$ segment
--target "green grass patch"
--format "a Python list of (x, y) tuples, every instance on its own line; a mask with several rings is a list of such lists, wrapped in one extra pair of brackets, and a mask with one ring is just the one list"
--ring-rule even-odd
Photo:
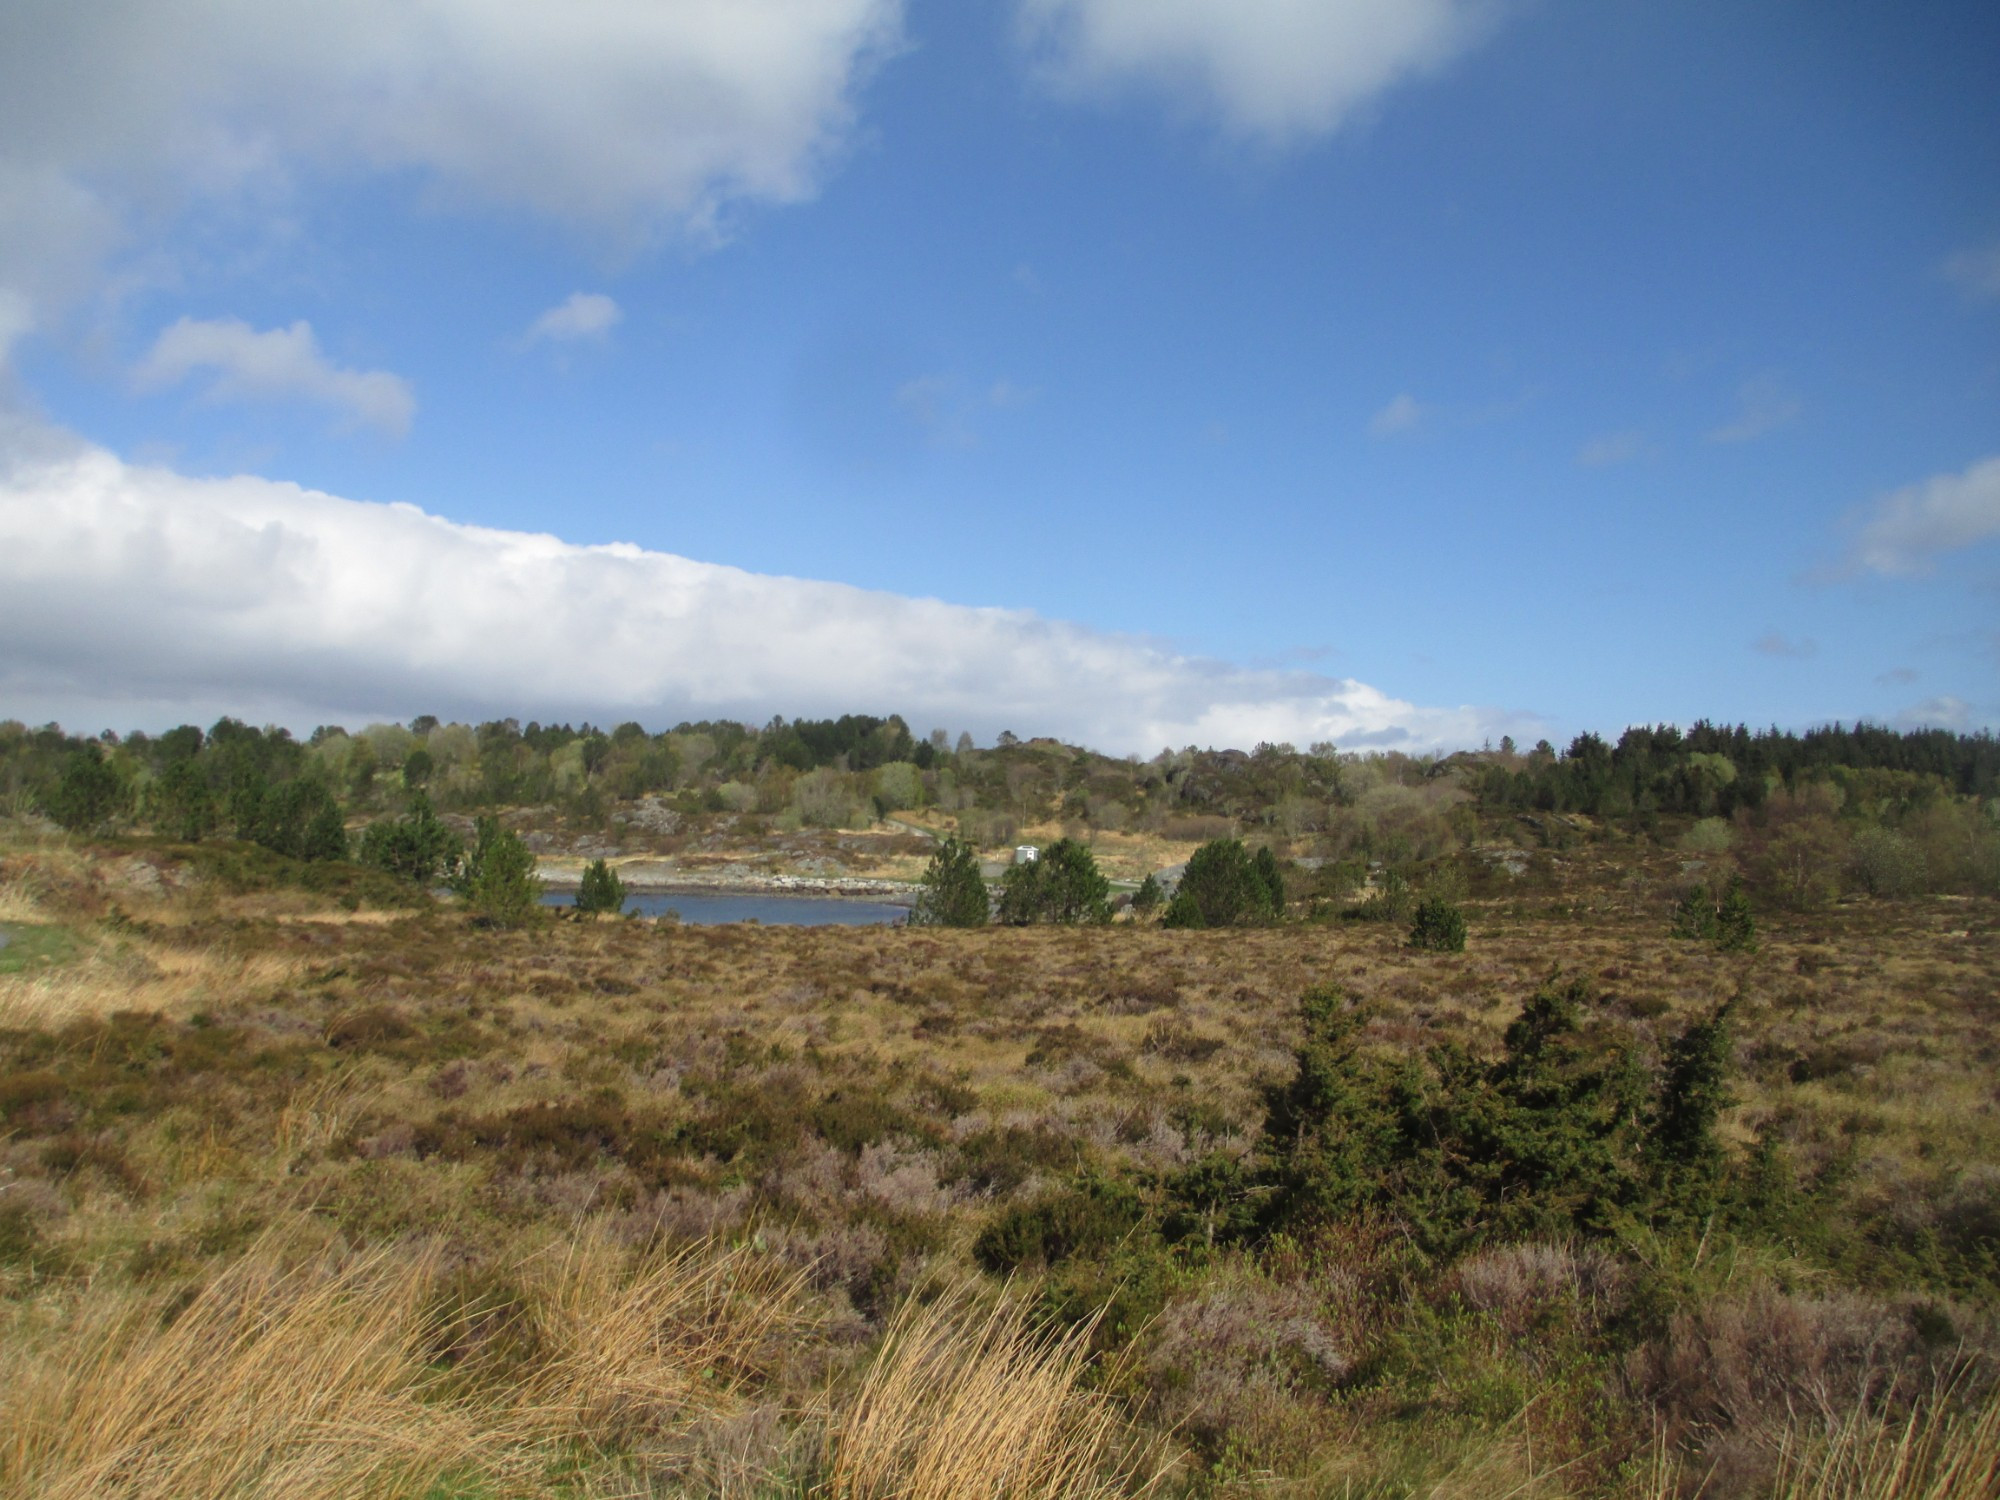
[(0, 933), (8, 940), (0, 950), (0, 975), (37, 972), (66, 962), (77, 956), (81, 948), (79, 940), (69, 928), (53, 924), (10, 923), (0, 926)]

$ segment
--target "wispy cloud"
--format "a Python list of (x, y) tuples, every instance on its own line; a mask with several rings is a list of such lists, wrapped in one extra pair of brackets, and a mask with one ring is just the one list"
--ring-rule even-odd
[(1739, 388), (1737, 413), (1731, 420), (1709, 432), (1708, 441), (1727, 444), (1751, 441), (1787, 424), (1797, 418), (1803, 410), (1803, 402), (1775, 375), (1765, 374), (1747, 381)]
[(576, 292), (559, 304), (542, 313), (530, 326), (523, 337), (523, 344), (532, 345), (539, 342), (570, 343), (587, 340), (603, 340), (623, 318), (623, 312), (615, 300), (604, 294)]
[(1966, 250), (1948, 258), (1941, 268), (1945, 277), (1958, 286), (1967, 297), (1977, 301), (2000, 301), (2000, 240), (1988, 245)]
[(1818, 643), (1810, 638), (1793, 639), (1776, 630), (1767, 632), (1752, 643), (1752, 649), (1759, 654), (1776, 658), (1799, 660), (1808, 659), (1818, 654)]
[(1470, 707), (1424, 708), (1347, 677), (1236, 666), (1017, 610), (972, 607), (723, 567), (629, 545), (576, 546), (555, 537), (456, 524), (408, 506), (361, 503), (250, 476), (211, 481), (127, 464), (108, 452), (18, 421), (0, 420), (0, 698), (13, 712), (129, 726), (144, 712), (157, 721), (229, 710), (298, 723), (418, 712), (671, 722), (684, 717), (838, 713), (870, 705), (986, 733), (1028, 725), (1119, 753), (1186, 744), (1249, 745), (1261, 740), (1425, 747), (1545, 733), (1531, 718)]
[(1900, 729), (1940, 728), (1964, 733), (1974, 728), (1977, 716), (1972, 705), (1965, 700), (1951, 695), (1939, 695), (1910, 706), (1894, 716), (1894, 725)]
[(352, 421), (399, 435), (408, 430), (417, 405), (408, 381), (389, 372), (347, 369), (334, 365), (323, 355), (309, 322), (297, 321), (288, 328), (259, 331), (237, 319), (197, 320), (184, 317), (163, 331), (133, 374), (141, 388), (169, 387), (197, 374), (212, 375), (203, 395), (209, 400), (299, 399), (330, 407)]
[(1583, 467), (1608, 467), (1631, 462), (1652, 455), (1656, 450), (1652, 447), (1643, 431), (1634, 429), (1601, 435), (1583, 444), (1576, 456), (1576, 463)]
[(1407, 392), (1396, 396), (1372, 416), (1369, 423), (1369, 434), (1379, 439), (1405, 435), (1418, 429), (1425, 419), (1428, 410)]
[(1497, 8), (1472, 0), (1049, 0), (1020, 0), (1024, 30), (1053, 84), (1069, 92), (1100, 93), (1138, 85), (1164, 93), (1185, 108), (1212, 116), (1231, 134), (1278, 144), (1329, 134), (1396, 85), (1443, 67), (1487, 35)]
[(1980, 460), (1957, 474), (1939, 474), (1881, 497), (1864, 513), (1846, 570), (1863, 569), (1890, 576), (1907, 577), (1929, 572), (1941, 554), (1963, 549), (2000, 536), (2000, 455)]
[(1897, 667), (1879, 674), (1875, 680), (1878, 685), (1889, 686), (1909, 686), (1919, 680), (1921, 674), (1915, 669), (1907, 667)]

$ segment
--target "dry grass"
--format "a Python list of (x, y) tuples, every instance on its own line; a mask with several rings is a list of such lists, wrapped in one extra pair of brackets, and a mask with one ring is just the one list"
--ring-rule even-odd
[[(87, 1296), (47, 1317), (17, 1317), (0, 1377), (0, 1493), (49, 1500), (176, 1500), (186, 1496), (332, 1497), (410, 1496), (453, 1476), (475, 1477), (492, 1493), (543, 1493), (538, 1477), (558, 1453), (618, 1454), (640, 1439), (657, 1440), (731, 1408), (743, 1379), (765, 1368), (783, 1336), (800, 1332), (799, 1276), (742, 1250), (631, 1255), (600, 1226), (588, 1225), (559, 1248), (514, 1269), (521, 1300), (439, 1311), (440, 1256), (433, 1250), (384, 1250), (352, 1257), (308, 1248), (310, 1230), (267, 1235), (186, 1300), (170, 1294)], [(439, 1349), (477, 1345), (483, 1320), (533, 1329), (524, 1367), (493, 1366), (486, 1381), (452, 1381), (437, 1362)]]
[[(1412, 955), (1393, 924), (1331, 923), (1237, 932), (713, 928), (555, 922), (503, 934), (439, 908), (380, 918), (301, 891), (231, 892), (98, 870), (75, 850), (6, 851), (0, 904), (71, 940), (44, 970), (0, 978), (0, 1481), (10, 1494), (423, 1494), (424, 1475), (458, 1476), (441, 1493), (901, 1496), (1127, 1494), (1126, 1427), (1184, 1458), (1176, 1493), (1198, 1496), (1645, 1496), (1645, 1448), (1656, 1427), (1702, 1500), (1764, 1500), (1782, 1448), (1790, 1500), (1934, 1500), (1972, 1483), (1993, 1422), (1896, 1461), (1932, 1488), (1856, 1488), (1895, 1433), (1815, 1440), (1854, 1399), (1844, 1373), (1914, 1339), (1898, 1400), (1927, 1389), (1934, 1361), (2000, 1345), (1973, 1253), (2000, 1222), (1999, 907), (1993, 901), (1866, 903), (1767, 920), (1758, 954), (1722, 956), (1666, 936), (1667, 874), (1576, 851), (1558, 875), (1480, 891), (1465, 955)], [(980, 1229), (1084, 1173), (1152, 1193), (1183, 1168), (1255, 1148), (1266, 1087), (1292, 1068), (1300, 991), (1330, 981), (1370, 1000), (1369, 1046), (1402, 1053), (1453, 1042), (1485, 1057), (1554, 963), (1597, 982), (1593, 1022), (1650, 1057), (1691, 1017), (1739, 997), (1733, 1146), (1773, 1129), (1805, 1174), (1843, 1161), (1826, 1246), (1682, 1266), (1672, 1245), (1494, 1246), (1455, 1265), (1415, 1268), (1365, 1236), (1196, 1254), (1153, 1233), (1025, 1273), (1022, 1295), (1080, 1332), (1042, 1340), (1018, 1309), (960, 1298), (912, 1305), (911, 1289), (965, 1276)], [(1132, 1302), (1096, 1328), (1116, 1377), (1083, 1362), (1090, 1312), (1131, 1287)], [(275, 1251), (260, 1226), (310, 1225)], [(1230, 1290), (1233, 1256), (1257, 1295)]]
[(298, 964), (280, 955), (260, 952), (242, 953), (220, 945), (191, 950), (140, 940), (97, 942), (71, 963), (38, 973), (0, 976), (0, 1027), (59, 1027), (74, 1021), (128, 1011), (149, 1011), (180, 1019), (203, 1009), (278, 990), (297, 978)]
[(1780, 1457), (1778, 1473), (1771, 1490), (1772, 1500), (1996, 1500), (2000, 1495), (2000, 1400), (1991, 1399), (1973, 1411), (1955, 1410), (1942, 1401), (1923, 1404), (1900, 1423), (1884, 1423), (1861, 1413), (1851, 1417), (1828, 1438), (1816, 1440), (1789, 1432)]
[(435, 1268), (429, 1258), (377, 1253), (347, 1263), (321, 1256), (289, 1268), (275, 1243), (237, 1261), (181, 1308), (163, 1296), (88, 1299), (41, 1340), (10, 1339), (11, 1365), (0, 1407), (7, 1436), (0, 1452), (0, 1484), (6, 1494), (64, 1500), (115, 1496), (122, 1500), (174, 1500), (185, 1496), (360, 1497), (408, 1494), (480, 1455), (492, 1435), (463, 1412), (426, 1403), (418, 1313)]
[(956, 1500), (973, 1495), (1002, 1500), (1076, 1500), (1132, 1494), (1135, 1487), (1112, 1466), (1120, 1425), (1111, 1405), (1081, 1385), (1087, 1366), (1088, 1327), (1056, 1337), (1032, 1334), (1019, 1304), (1003, 1299), (984, 1312), (965, 1294), (948, 1294), (933, 1303), (907, 1302), (895, 1317), (851, 1404), (840, 1413), (829, 1431), (824, 1494), (837, 1500)]

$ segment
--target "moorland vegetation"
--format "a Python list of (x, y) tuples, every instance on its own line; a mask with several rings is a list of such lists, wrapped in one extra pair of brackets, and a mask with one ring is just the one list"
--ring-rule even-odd
[[(644, 729), (416, 723), (295, 738), (238, 724), (98, 739), (0, 728), (0, 1493), (27, 1495), (1465, 1496), (2000, 1497), (2000, 756), (1992, 737), (1834, 728), (1800, 735), (1700, 727), (1432, 758), (1272, 746), (1118, 761), (1050, 741), (915, 739), (897, 718)], [(918, 901), (907, 928), (785, 929), (618, 919), (624, 858), (748, 859), (882, 860)], [(537, 847), (577, 852), (589, 896), (565, 916), (537, 904)], [(1035, 862), (991, 857), (1028, 839)]]

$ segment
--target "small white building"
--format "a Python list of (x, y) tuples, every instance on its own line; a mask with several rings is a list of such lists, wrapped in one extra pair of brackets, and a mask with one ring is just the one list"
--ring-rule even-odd
[(1015, 847), (1014, 854), (1014, 864), (1021, 865), (1035, 862), (1039, 856), (1039, 846), (1023, 845)]

